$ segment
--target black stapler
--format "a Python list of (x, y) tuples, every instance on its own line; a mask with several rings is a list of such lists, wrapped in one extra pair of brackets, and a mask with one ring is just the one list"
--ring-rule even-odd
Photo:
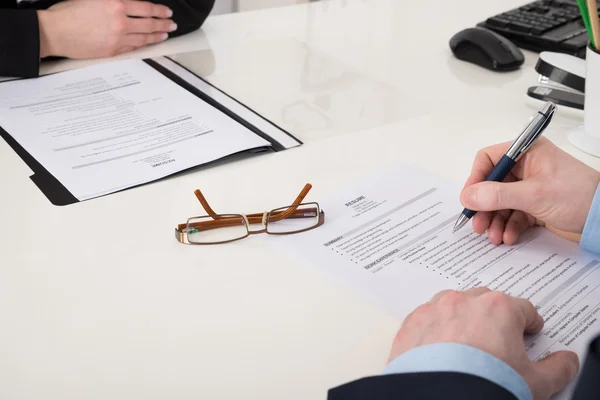
[(580, 58), (566, 54), (553, 52), (541, 52), (535, 68), (539, 74), (538, 79), (538, 84), (527, 89), (527, 95), (532, 98), (544, 102), (551, 101), (556, 104), (576, 109), (583, 110), (584, 106), (586, 67), (586, 61)]

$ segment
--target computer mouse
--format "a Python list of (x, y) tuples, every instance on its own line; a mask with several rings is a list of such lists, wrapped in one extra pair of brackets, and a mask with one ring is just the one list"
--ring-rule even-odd
[(524, 62), (524, 55), (518, 47), (506, 38), (492, 31), (482, 28), (469, 28), (455, 34), (451, 39), (449, 44), (452, 51), (457, 58), (495, 71), (508, 71), (518, 69)]

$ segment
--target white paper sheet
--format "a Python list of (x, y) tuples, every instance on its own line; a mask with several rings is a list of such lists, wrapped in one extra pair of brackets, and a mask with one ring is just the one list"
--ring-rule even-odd
[(285, 253), (347, 285), (396, 316), (403, 318), (417, 306), (427, 301), (440, 290), (449, 289), (464, 290), (472, 287), (485, 286), (531, 300), (546, 321), (544, 330), (540, 334), (525, 338), (529, 357), (537, 361), (552, 352), (563, 349), (575, 350), (582, 358), (586, 353), (588, 342), (600, 332), (598, 320), (600, 308), (600, 257), (580, 250), (577, 244), (558, 237), (543, 228), (529, 229), (515, 246), (492, 245), (485, 235), (478, 235), (468, 226), (453, 235), (452, 227), (462, 208), (458, 200), (460, 188), (413, 168), (398, 167), (371, 178), (319, 203), (325, 212), (325, 224), (317, 229), (295, 235), (268, 238), (268, 242)]
[(69, 190), (78, 200), (84, 200), (150, 181), (242, 151), (270, 145), (267, 141), (173, 82), (140, 60), (124, 60), (29, 80), (5, 82), (0, 84), (0, 125)]

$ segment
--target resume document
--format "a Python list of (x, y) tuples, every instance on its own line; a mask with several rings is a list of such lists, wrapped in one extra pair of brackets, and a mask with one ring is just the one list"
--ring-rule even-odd
[(539, 360), (554, 351), (565, 349), (576, 351), (582, 358), (586, 353), (589, 340), (600, 332), (600, 256), (582, 251), (577, 244), (561, 238), (542, 228), (533, 228), (526, 231), (515, 246), (493, 245), (485, 235), (478, 235), (470, 227), (453, 234), (452, 228), (462, 208), (459, 202), (459, 188), (444, 181), (415, 169), (399, 167), (375, 176), (320, 203), (326, 215), (326, 223), (317, 229), (297, 235), (267, 238), (270, 243), (304, 263), (347, 285), (396, 316), (403, 318), (419, 305), (428, 301), (437, 292), (446, 289), (464, 290), (484, 286), (530, 300), (545, 319), (545, 327), (541, 333), (525, 338), (525, 345), (531, 359)]
[(124, 60), (48, 76), (36, 79), (5, 82), (0, 84), (0, 124), (20, 145), (55, 177), (79, 200), (85, 200), (151, 181), (242, 151), (271, 146), (269, 142), (160, 73), (142, 60)]

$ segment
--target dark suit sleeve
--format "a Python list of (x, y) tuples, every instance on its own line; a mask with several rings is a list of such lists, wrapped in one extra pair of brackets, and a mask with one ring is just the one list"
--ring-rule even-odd
[(572, 400), (581, 400), (600, 399), (600, 384), (598, 384), (600, 377), (600, 336), (598, 336), (589, 344), (589, 350), (581, 369), (575, 391)]
[(165, 5), (173, 10), (173, 20), (178, 25), (178, 29), (174, 32), (169, 34), (170, 37), (175, 37), (197, 30), (204, 22), (212, 10), (215, 0), (151, 0), (153, 3)]
[(17, 6), (14, 2), (9, 2), (0, 0), (0, 76), (21, 77), (31, 77), (38, 76), (39, 72), (39, 58), (40, 52), (38, 19), (36, 11), (31, 9), (18, 9), (10, 6)]
[(515, 396), (504, 388), (490, 381), (473, 375), (450, 372), (428, 372), (424, 373), (414, 373), (383, 375), (358, 380), (332, 389), (328, 392), (328, 400), (435, 400), (439, 399), (450, 400), (480, 399), (491, 400), (518, 400)]

